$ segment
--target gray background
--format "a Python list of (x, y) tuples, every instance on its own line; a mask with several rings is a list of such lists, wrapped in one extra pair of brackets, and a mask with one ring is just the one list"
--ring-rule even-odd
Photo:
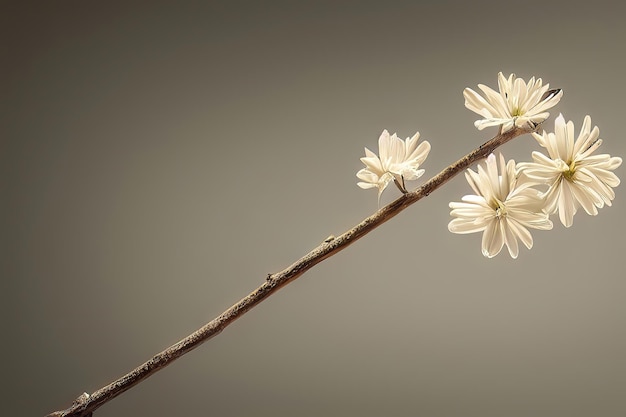
[[(3, 415), (37, 415), (66, 407), (79, 394), (105, 385), (205, 323), (262, 283), (266, 274), (286, 267), (331, 234), (340, 234), (377, 209), (376, 192), (355, 186), (364, 145), (376, 151), (378, 134), (385, 128), (405, 138), (418, 130), (434, 147), (424, 167), (429, 177), (495, 133), (495, 129), (479, 132), (471, 125), (477, 116), (463, 107), (462, 89), (482, 83), (495, 87), (498, 70), (523, 77), (538, 76), (566, 93), (546, 125), (551, 131), (559, 111), (579, 127), (586, 113), (600, 128), (604, 152), (624, 157), (625, 27), (618, 3), (482, 2), (251, 2), (160, 3), (58, 2), (4, 4), (2, 12), (1, 256), (3, 327)], [(492, 260), (481, 257), (479, 235), (460, 236), (448, 233), (449, 203), (470, 190), (461, 176), (370, 235), (287, 286), (214, 339), (95, 412), (97, 416), (184, 415), (265, 416), (626, 416), (626, 316), (623, 238), (626, 231), (624, 190), (619, 186), (613, 207), (603, 208), (597, 218), (578, 213), (570, 230), (557, 223), (552, 232), (534, 232), (535, 247), (512, 261), (505, 252)], [(530, 137), (521, 137), (501, 149), (509, 159), (526, 160), (537, 146)], [(390, 186), (381, 203), (391, 202), (399, 194)]]

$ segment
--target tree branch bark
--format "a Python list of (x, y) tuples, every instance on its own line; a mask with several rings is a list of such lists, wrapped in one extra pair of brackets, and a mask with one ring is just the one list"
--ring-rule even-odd
[(154, 356), (146, 362), (108, 385), (99, 389), (91, 394), (83, 393), (67, 409), (51, 413), (46, 417), (78, 417), (91, 416), (96, 409), (134, 386), (208, 340), (217, 335), (225, 328), (279, 289), (291, 282), (322, 261), (344, 249), (368, 233), (397, 215), (406, 208), (436, 190), (460, 172), (468, 168), (474, 163), (487, 156), (500, 146), (518, 136), (535, 131), (536, 127), (514, 129), (496, 136), (443, 170), (419, 188), (414, 191), (405, 194), (381, 209), (338, 237), (327, 239), (313, 250), (282, 271), (268, 275), (264, 283), (213, 320), (180, 341)]

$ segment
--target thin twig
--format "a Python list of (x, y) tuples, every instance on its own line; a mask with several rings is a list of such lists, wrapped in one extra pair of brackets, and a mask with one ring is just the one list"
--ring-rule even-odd
[(282, 271), (268, 276), (262, 285), (217, 317), (190, 335), (156, 355), (146, 362), (110, 384), (90, 394), (84, 393), (75, 400), (71, 406), (64, 410), (51, 413), (46, 417), (80, 417), (89, 416), (98, 408), (171, 363), (175, 360), (221, 332), (226, 327), (282, 287), (291, 282), (320, 262), (342, 250), (374, 229), (397, 215), (403, 210), (440, 187), (457, 174), (488, 155), (501, 145), (520, 135), (533, 132), (537, 128), (517, 128), (496, 136), (442, 171), (416, 190), (405, 194), (367, 218), (351, 229), (336, 238), (329, 238), (303, 257)]

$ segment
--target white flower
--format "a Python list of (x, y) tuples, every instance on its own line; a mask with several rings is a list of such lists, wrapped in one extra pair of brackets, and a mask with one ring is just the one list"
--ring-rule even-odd
[(476, 195), (467, 195), (462, 198), (462, 202), (450, 202), (451, 216), (456, 217), (448, 224), (448, 229), (454, 233), (464, 234), (482, 232), (482, 254), (490, 258), (496, 256), (506, 243), (511, 258), (518, 258), (518, 238), (529, 250), (533, 244), (533, 240), (528, 228), (548, 230), (553, 226), (546, 213), (542, 211), (543, 202), (539, 191), (530, 187), (531, 182), (520, 182), (516, 176), (516, 165), (514, 159), (505, 164), (504, 156), (499, 157), (501, 174), (498, 173), (498, 164), (494, 154), (490, 154), (484, 163), (479, 164), (477, 172), (467, 169), (466, 178)]
[(619, 185), (620, 180), (612, 171), (621, 165), (623, 159), (606, 154), (591, 155), (602, 144), (597, 126), (591, 129), (591, 118), (586, 115), (578, 138), (575, 140), (574, 125), (570, 120), (567, 124), (561, 114), (555, 121), (555, 133), (533, 134), (538, 143), (547, 150), (548, 156), (538, 152), (532, 152), (533, 163), (520, 163), (519, 168), (529, 179), (550, 186), (545, 193), (546, 211), (551, 214), (558, 212), (560, 220), (565, 227), (571, 226), (578, 207), (582, 207), (589, 215), (597, 215), (598, 209), (606, 205), (610, 206), (615, 194), (612, 188)]
[(418, 178), (424, 173), (424, 169), (418, 169), (427, 157), (431, 147), (428, 141), (422, 141), (418, 146), (419, 132), (404, 141), (394, 133), (391, 137), (385, 129), (379, 139), (379, 149), (380, 157), (365, 147), (365, 156), (360, 159), (366, 166), (355, 175), (363, 181), (357, 183), (362, 189), (378, 188), (378, 198), (391, 180), (395, 180), (402, 191), (407, 192), (404, 188), (404, 180), (414, 180)]
[(464, 89), (465, 106), (485, 118), (474, 123), (477, 128), (481, 130), (487, 127), (501, 125), (501, 132), (503, 133), (515, 127), (529, 126), (533, 127), (547, 119), (549, 114), (546, 110), (556, 105), (562, 97), (562, 90), (558, 89), (549, 90), (549, 84), (542, 85), (541, 78), (536, 79), (532, 77), (528, 83), (512, 74), (506, 79), (500, 71), (498, 75), (499, 93), (484, 85), (480, 84), (478, 86), (485, 95), (485, 99), (473, 90), (468, 88)]

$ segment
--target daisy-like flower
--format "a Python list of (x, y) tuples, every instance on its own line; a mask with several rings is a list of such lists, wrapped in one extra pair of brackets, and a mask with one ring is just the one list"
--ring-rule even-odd
[(509, 160), (507, 164), (501, 154), (499, 158), (501, 175), (498, 171), (498, 163), (494, 154), (490, 154), (484, 162), (478, 165), (477, 173), (468, 168), (466, 172), (466, 179), (476, 195), (465, 195), (460, 202), (450, 202), (451, 216), (456, 217), (448, 224), (448, 229), (454, 233), (464, 234), (482, 232), (482, 252), (484, 256), (491, 258), (499, 254), (503, 246), (507, 246), (510, 256), (515, 259), (519, 254), (518, 238), (529, 250), (534, 243), (528, 228), (543, 230), (550, 230), (553, 225), (548, 216), (542, 209), (543, 203), (539, 191), (531, 187), (532, 183), (517, 180), (515, 160)]
[(534, 127), (549, 117), (547, 110), (556, 105), (562, 97), (562, 90), (558, 89), (549, 90), (549, 84), (542, 85), (541, 78), (532, 77), (528, 83), (512, 74), (507, 78), (500, 72), (498, 76), (499, 93), (482, 84), (477, 85), (484, 94), (484, 98), (469, 87), (464, 90), (465, 106), (469, 109), (481, 115), (485, 118), (474, 123), (477, 128), (481, 130), (487, 127), (501, 125), (501, 132), (503, 133), (515, 127), (529, 126)]
[(591, 118), (586, 116), (577, 139), (575, 138), (573, 121), (566, 122), (562, 115), (555, 119), (555, 133), (533, 134), (538, 143), (547, 150), (548, 156), (536, 151), (532, 153), (533, 162), (519, 163), (519, 168), (529, 179), (550, 186), (545, 193), (546, 211), (551, 214), (558, 212), (560, 220), (565, 227), (570, 227), (578, 208), (582, 207), (589, 215), (597, 215), (598, 209), (606, 205), (610, 206), (615, 196), (613, 188), (619, 185), (620, 180), (612, 171), (621, 165), (623, 159), (606, 154), (592, 155), (602, 142), (599, 138), (599, 130), (596, 125), (591, 130)]
[(390, 181), (394, 180), (402, 192), (406, 193), (404, 186), (404, 181), (418, 179), (425, 171), (418, 167), (425, 161), (431, 148), (429, 142), (423, 140), (418, 146), (419, 132), (405, 141), (397, 137), (395, 133), (390, 136), (388, 131), (384, 130), (379, 139), (379, 157), (367, 148), (365, 148), (365, 157), (360, 158), (366, 167), (360, 170), (356, 175), (362, 181), (358, 182), (358, 186), (364, 189), (373, 188), (378, 188), (378, 198)]

